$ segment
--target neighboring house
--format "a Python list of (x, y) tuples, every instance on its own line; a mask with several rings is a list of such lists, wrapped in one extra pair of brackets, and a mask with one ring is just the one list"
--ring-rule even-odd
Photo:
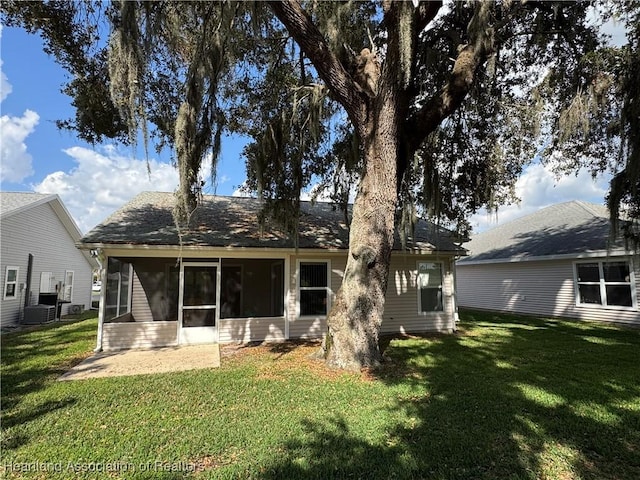
[(626, 323), (640, 325), (640, 315), (638, 303), (640, 296), (640, 264), (637, 253), (627, 248), (621, 239), (611, 243), (609, 213), (605, 207), (579, 201), (572, 201), (551, 206), (474, 236), (465, 246), (469, 251), (469, 256), (456, 263), (457, 288), (459, 306), (539, 315)]
[[(172, 193), (146, 192), (138, 196), (82, 238), (78, 247), (98, 253), (103, 266), (102, 291), (97, 349), (112, 349), (198, 343), (268, 341), (321, 338), (326, 329), (326, 314), (341, 283), (347, 257), (348, 232), (343, 213), (329, 204), (302, 202), (297, 248), (287, 236), (275, 228), (260, 229), (257, 218), (262, 202), (251, 198), (205, 196), (194, 214), (192, 230), (178, 234), (172, 214), (175, 197)], [(400, 250), (398, 240), (392, 258), (382, 332), (451, 331), (455, 329), (454, 260), (465, 251), (453, 242), (450, 232), (420, 220), (410, 248)]]
[[(0, 325), (5, 327), (21, 323), (38, 323), (66, 314), (71, 310), (90, 308), (92, 269), (98, 266), (88, 252), (81, 252), (74, 246), (82, 234), (58, 196), (50, 194), (0, 192), (0, 228), (1, 232), (0, 255), (1, 282)], [(52, 304), (54, 309), (48, 309), (44, 317), (30, 307), (40, 303)]]

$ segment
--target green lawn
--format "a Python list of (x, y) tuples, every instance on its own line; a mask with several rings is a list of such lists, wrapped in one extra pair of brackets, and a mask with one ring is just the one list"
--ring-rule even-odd
[(228, 478), (286, 479), (290, 478), (559, 479), (640, 479), (640, 331), (593, 324), (463, 311), (459, 334), (391, 340), (386, 350), (388, 361), (381, 370), (360, 375), (334, 372), (307, 357), (317, 347), (301, 344), (241, 348), (224, 358), (220, 369), (145, 376), (59, 382), (55, 380), (67, 367), (89, 353), (94, 344), (96, 319), (2, 336), (2, 459), (0, 466), (8, 478), (141, 478), (145, 479)]

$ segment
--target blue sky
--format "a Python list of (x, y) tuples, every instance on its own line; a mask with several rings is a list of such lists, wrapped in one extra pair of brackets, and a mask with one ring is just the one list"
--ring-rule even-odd
[[(71, 132), (57, 129), (54, 121), (73, 117), (74, 113), (70, 98), (59, 91), (68, 78), (67, 73), (43, 52), (40, 37), (28, 34), (21, 29), (3, 27), (1, 32), (2, 86), (0, 90), (1, 98), (2, 128), (1, 132), (2, 172), (0, 189), (4, 191), (33, 191), (59, 194), (83, 232), (87, 231), (139, 192), (146, 190), (172, 191), (177, 187), (178, 175), (172, 166), (169, 151), (159, 156), (150, 148), (151, 179), (147, 174), (146, 160), (141, 146), (135, 151), (130, 147), (107, 144), (93, 146), (80, 140)], [(245, 180), (245, 168), (241, 153), (244, 143), (242, 139), (227, 137), (223, 141), (223, 153), (218, 169), (216, 194), (231, 195)], [(213, 193), (213, 188), (207, 182), (206, 193)], [(203, 172), (204, 178), (209, 179), (208, 172)]]
[[(171, 165), (168, 152), (159, 157), (150, 149), (151, 178), (147, 174), (146, 161), (140, 147), (137, 152), (128, 147), (107, 144), (92, 146), (80, 140), (71, 132), (58, 130), (54, 121), (73, 117), (74, 112), (69, 98), (60, 92), (68, 74), (42, 51), (42, 44), (38, 36), (26, 34), (22, 29), (3, 27), (1, 31), (1, 70), (0, 107), (2, 118), (0, 134), (1, 166), (0, 191), (34, 191), (42, 193), (58, 193), (82, 231), (86, 232), (138, 193), (145, 190), (174, 191), (178, 182), (178, 174)], [(587, 170), (568, 177), (556, 178), (549, 168), (535, 163), (527, 168), (516, 185), (516, 192), (521, 199), (520, 204), (502, 207), (496, 215), (482, 211), (470, 218), (475, 231), (480, 231), (555, 203), (577, 199), (602, 204), (609, 180), (606, 176), (593, 180)], [(232, 195), (245, 180), (245, 167), (241, 152), (243, 143), (241, 139), (227, 137), (223, 141), (222, 159), (218, 167), (217, 194)], [(214, 193), (209, 184), (206, 193)]]

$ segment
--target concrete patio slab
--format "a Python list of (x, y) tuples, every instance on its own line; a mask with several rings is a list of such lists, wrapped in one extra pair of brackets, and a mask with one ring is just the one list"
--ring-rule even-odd
[(220, 350), (218, 344), (210, 344), (206, 345), (200, 345), (173, 347), (168, 347), (140, 350), (125, 350), (96, 353), (72, 368), (60, 377), (60, 381), (105, 377), (138, 375), (181, 371), (197, 369), (216, 368), (220, 366)]

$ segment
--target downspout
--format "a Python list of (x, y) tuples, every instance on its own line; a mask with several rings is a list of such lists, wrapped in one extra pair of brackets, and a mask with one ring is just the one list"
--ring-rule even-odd
[(291, 278), (290, 265), (291, 255), (286, 255), (284, 259), (283, 272), (283, 287), (284, 292), (283, 307), (283, 311), (285, 322), (285, 340), (290, 340), (290, 317), (289, 306)]
[(457, 297), (457, 278), (456, 263), (457, 257), (452, 257), (451, 260), (452, 273), (453, 277), (453, 293), (454, 313), (453, 332), (457, 332), (457, 325), (459, 322), (459, 315)]
[(97, 261), (99, 268), (99, 276), (101, 280), (101, 284), (100, 297), (98, 311), (98, 327), (96, 348), (94, 350), (95, 353), (103, 351), (103, 335), (104, 313), (106, 303), (107, 273), (103, 263), (103, 253), (101, 249), (96, 249), (91, 251), (91, 256)]
[[(25, 289), (20, 288), (20, 294), (22, 295), (24, 290), (24, 302), (23, 307), (18, 313), (18, 323), (24, 323), (25, 308), (29, 306), (31, 297), (30, 293), (31, 287), (31, 280), (33, 267), (33, 263), (34, 257), (30, 252), (28, 255), (28, 260), (26, 276), (26, 284), (24, 285)], [(22, 297), (19, 302), (22, 303)]]
[(33, 267), (33, 262), (34, 258), (31, 252), (28, 256), (28, 261), (26, 281), (26, 291), (24, 305), (25, 308), (30, 305), (30, 299), (31, 283)]

